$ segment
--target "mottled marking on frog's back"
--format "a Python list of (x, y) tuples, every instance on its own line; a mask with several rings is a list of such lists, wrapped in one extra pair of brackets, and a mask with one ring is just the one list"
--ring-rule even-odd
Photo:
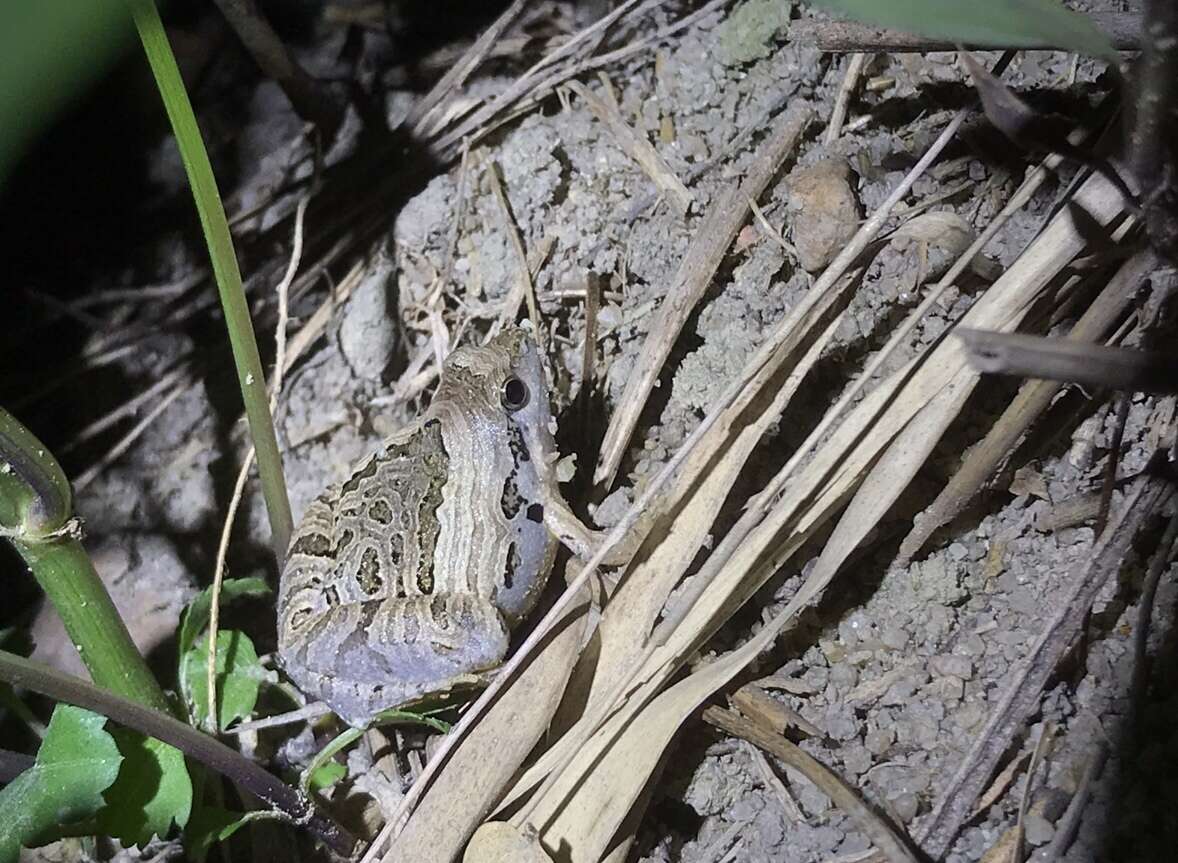
[[(374, 456), (358, 465), (351, 477), (312, 504), (293, 538), (279, 594), (279, 653), (289, 675), (309, 695), (324, 699), (353, 725), (379, 710), (445, 687), (459, 676), (498, 664), (507, 646), (507, 628), (531, 608), (547, 575), (556, 543), (534, 516), (539, 503), (539, 481), (520, 427), (532, 429), (541, 446), (551, 447), (547, 393), (537, 351), (524, 332), (511, 328), (484, 347), (460, 348), (448, 360), (432, 404), (417, 424), (390, 438)], [(517, 396), (523, 383), (530, 399), (504, 398), (508, 380)]]

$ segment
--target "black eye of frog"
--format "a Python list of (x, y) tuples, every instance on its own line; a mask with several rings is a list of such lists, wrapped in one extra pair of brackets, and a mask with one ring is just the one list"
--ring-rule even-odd
[(530, 393), (526, 384), (517, 377), (513, 376), (504, 381), (501, 398), (503, 407), (509, 411), (515, 412), (526, 406), (530, 398)]

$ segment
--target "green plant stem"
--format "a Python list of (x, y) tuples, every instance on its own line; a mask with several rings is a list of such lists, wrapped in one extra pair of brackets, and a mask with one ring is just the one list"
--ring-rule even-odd
[(5, 651), (0, 651), (0, 679), (41, 693), (57, 700), (90, 709), (139, 732), (174, 746), (211, 769), (227, 777), (297, 823), (305, 825), (332, 849), (346, 856), (351, 854), (356, 841), (348, 832), (314, 807), (306, 797), (233, 749), (162, 712), (146, 707), (75, 677), (46, 667)]
[(15, 418), (0, 408), (0, 526), (60, 616), (70, 638), (95, 682), (121, 695), (163, 712), (169, 709), (167, 699), (132, 640), (125, 625), (78, 538), (72, 517), (69, 485), (62, 470), (48, 449)]
[(69, 483), (56, 460), (42, 443), (19, 420), (0, 407), (0, 527), (8, 535), (31, 539), (48, 536), (64, 528), (71, 515), (72, 497)]
[(265, 387), (265, 379), (229, 229), (210, 163), (181, 77), (153, 0), (127, 0), (134, 22), (168, 114), (189, 180), (204, 236), (209, 249), (212, 267), (226, 321), (250, 430), (256, 450), (262, 488), (271, 526), (273, 547), (279, 562), (284, 557), (293, 527), (289, 502)]
[(169, 704), (161, 688), (144, 661), (88, 556), (78, 540), (65, 536), (43, 541), (12, 540), (13, 546), (29, 567), (34, 577), (60, 616), (67, 632), (95, 683), (129, 699), (162, 712), (169, 712)]

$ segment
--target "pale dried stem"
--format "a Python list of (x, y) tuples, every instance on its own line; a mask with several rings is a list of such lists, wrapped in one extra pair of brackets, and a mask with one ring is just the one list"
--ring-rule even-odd
[(145, 417), (130, 430), (99, 460), (73, 481), (74, 492), (79, 492), (126, 452), (143, 433), (186, 388), (186, 382), (182, 381), (161, 399)]
[(58, 452), (59, 456), (64, 455), (110, 428), (124, 418), (135, 413), (143, 405), (162, 392), (186, 377), (188, 368), (181, 366), (166, 373), (148, 388), (77, 432)]
[[(783, 361), (778, 352), (792, 339), (801, 339), (804, 331), (825, 315), (819, 313), (841, 293), (832, 289), (882, 228), (892, 210), (950, 141), (965, 118), (966, 112), (961, 110), (875, 214), (862, 227), (850, 243), (809, 290), (806, 296), (774, 330), (746, 365), (742, 375), (732, 382), (713, 408), (647, 490), (610, 534), (611, 541), (620, 530), (628, 531), (639, 515), (653, 508), (654, 490), (660, 490), (669, 478), (675, 475), (686, 456), (744, 392), (748, 382), (768, 366)], [(667, 641), (737, 547), (764, 515), (753, 506), (723, 539), (679, 601), (677, 611), (669, 612), (625, 672), (620, 674), (595, 713), (578, 724), (575, 739), (560, 742), (565, 752), (517, 816), (521, 823), (572, 762), (581, 746), (602, 726), (614, 709), (614, 705), (626, 693), (660, 647)], [(601, 550), (589, 564), (596, 567), (605, 553)], [(686, 489), (688, 477), (677, 483), (679, 490)]]
[[(994, 472), (997, 466), (1029, 426), (1046, 408), (1062, 385), (1046, 381), (1028, 381), (980, 443), (973, 449), (931, 505), (914, 522), (913, 528), (901, 544), (898, 554), (898, 564), (903, 565), (919, 551), (938, 528), (955, 518)], [(1084, 342), (1095, 341), (1112, 325), (1130, 301), (1136, 284), (1150, 272), (1156, 262), (1156, 255), (1144, 249), (1119, 269), (1102, 292), (1069, 333), (1068, 338)]]
[(801, 773), (815, 785), (864, 832), (889, 863), (918, 863), (919, 859), (908, 846), (902, 834), (867, 805), (851, 787), (829, 768), (786, 739), (731, 711), (712, 706), (704, 710), (702, 719), (718, 728), (756, 745)]
[(838, 91), (824, 138), (825, 145), (829, 146), (835, 143), (839, 137), (848, 112), (849, 103), (854, 93), (866, 64), (869, 55), (862, 52), (855, 52), (850, 58)]
[(616, 145), (632, 159), (650, 179), (674, 204), (676, 210), (681, 217), (686, 214), (694, 202), (694, 197), (650, 142), (627, 124), (614, 100), (599, 97), (578, 81), (570, 81), (565, 85), (581, 98), (594, 116), (608, 129)]
[(748, 201), (760, 196), (789, 154), (794, 150), (813, 114), (808, 105), (799, 104), (790, 107), (779, 116), (742, 181), (734, 181), (720, 193), (698, 223), (691, 243), (679, 266), (643, 345), (603, 440), (594, 477), (595, 483), (605, 485), (612, 482), (639, 417), (663, 365), (691, 312), (706, 291), (749, 212)]
[(518, 314), (520, 303), (526, 300), (529, 317), (538, 332), (541, 323), (535, 299), (535, 290), (528, 258), (520, 231), (512, 213), (510, 205), (503, 187), (497, 166), (493, 162), (486, 165), (486, 172), (503, 221), (503, 229), (508, 238), (516, 259), (517, 281), (508, 296), (499, 322), (501, 327), (513, 321)]
[(438, 106), (452, 93), (460, 88), (468, 77), (484, 60), (502, 35), (521, 13), (527, 4), (526, 0), (516, 0), (487, 28), (462, 56), (414, 106), (406, 117), (405, 124), (413, 129), (414, 134), (421, 136), (435, 121), (433, 114)]
[[(803, 44), (811, 44), (823, 51), (838, 52), (884, 52), (893, 53), (943, 51), (953, 51), (957, 47), (955, 43), (849, 21), (826, 21), (815, 19), (803, 19), (791, 22), (790, 39)], [(1085, 14), (1112, 39), (1114, 47), (1120, 50), (1136, 50), (1140, 42), (1141, 12), (1093, 12)], [(1067, 46), (1050, 44), (1045, 40), (1041, 45), (1026, 47), (1067, 49)]]

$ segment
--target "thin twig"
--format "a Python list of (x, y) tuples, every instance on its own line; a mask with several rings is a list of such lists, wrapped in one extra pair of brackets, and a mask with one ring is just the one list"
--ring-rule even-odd
[(168, 394), (164, 396), (146, 416), (122, 437), (104, 456), (73, 481), (75, 492), (83, 489), (111, 464), (124, 454), (151, 424), (177, 398), (186, 390), (186, 382), (180, 381)]
[(414, 134), (420, 136), (433, 124), (432, 112), (449, 95), (460, 88), (466, 79), (486, 58), (501, 36), (512, 24), (526, 6), (526, 0), (515, 0), (512, 4), (492, 23), (426, 94), (415, 104), (406, 117), (405, 124), (413, 129)]
[(1124, 503), (1092, 549), (1091, 562), (1073, 581), (1072, 586), (1058, 600), (1055, 611), (1033, 646), (1009, 679), (984, 728), (978, 735), (973, 746), (945, 787), (941, 797), (917, 838), (924, 852), (934, 859), (943, 857), (971, 812), (974, 800), (1009, 745), (1010, 741), (1039, 703), (1043, 687), (1078, 632), (1097, 593), (1120, 568), (1133, 540), (1140, 529), (1175, 493), (1167, 479), (1144, 475), (1131, 488)]
[(626, 123), (615, 103), (599, 97), (578, 81), (570, 81), (565, 85), (580, 97), (594, 116), (603, 123), (612, 135), (615, 143), (634, 161), (660, 190), (665, 195), (673, 201), (676, 211), (682, 218), (694, 203), (694, 197), (646, 137), (638, 133)]
[(1137, 612), (1137, 623), (1133, 632), (1134, 666), (1129, 700), (1132, 721), (1127, 724), (1134, 739), (1141, 741), (1140, 728), (1135, 728), (1144, 713), (1142, 706), (1147, 695), (1148, 673), (1148, 644), (1157, 589), (1163, 573), (1174, 558), (1178, 536), (1178, 514), (1174, 514), (1170, 519), (1160, 543), (1153, 556), (1143, 584)]
[[(211, 733), (219, 731), (216, 690), (216, 669), (217, 649), (216, 644), (219, 622), (219, 603), (232, 527), (255, 456), (255, 449), (251, 446), (240, 468), (224, 521), (216, 557), (211, 595), (206, 669), (208, 714), (206, 721)], [(289, 289), (297, 271), (302, 256), (304, 216), (311, 196), (305, 194), (299, 202), (295, 217), (292, 249), (287, 270), (277, 287), (278, 309), (275, 337), (276, 357), (270, 384), (270, 412), (274, 414), (281, 389), (286, 359)]]
[(301, 722), (330, 714), (333, 710), (324, 702), (314, 702), (301, 708), (274, 716), (270, 716), (248, 722), (241, 723), (223, 731), (225, 735), (239, 735)]
[(1090, 756), (1077, 790), (1071, 799), (1063, 815), (1055, 824), (1055, 832), (1051, 842), (1042, 853), (1041, 860), (1045, 863), (1052, 863), (1062, 857), (1071, 844), (1080, 825), (1083, 814), (1091, 794), (1092, 785), (1100, 774), (1108, 757), (1108, 747), (1103, 741), (1096, 743), (1096, 751)]
[[(839, 52), (884, 52), (891, 53), (949, 51), (955, 50), (957, 46), (952, 42), (849, 21), (830, 21), (814, 19), (801, 19), (790, 23), (790, 40), (802, 44), (813, 45), (822, 51)], [(1096, 12), (1085, 15), (1107, 34), (1117, 50), (1135, 50), (1139, 47), (1142, 16), (1139, 12), (1120, 12), (1106, 13)], [(1017, 46), (1021, 48), (1051, 48), (1070, 50), (1067, 46), (1044, 40), (1042, 44)], [(988, 49), (1016, 47), (989, 45)]]
[(847, 115), (850, 100), (858, 84), (859, 79), (865, 66), (869, 55), (863, 52), (857, 52), (851, 55), (838, 91), (824, 138), (825, 145), (830, 146), (836, 142), (840, 134)]
[(702, 719), (718, 728), (754, 744), (800, 772), (830, 798), (835, 805), (844, 812), (884, 855), (890, 863), (918, 863), (919, 859), (911, 849), (900, 831), (878, 815), (834, 772), (792, 743), (732, 711), (711, 705), (703, 711)]
[[(57, 451), (59, 457), (70, 452), (87, 441), (97, 436), (116, 424), (125, 417), (134, 414), (142, 405), (187, 376), (188, 370), (185, 365), (179, 365), (170, 371), (164, 374), (148, 388), (77, 432), (72, 438)], [(182, 384), (181, 389), (186, 387)]]
[(535, 291), (527, 253), (524, 246), (519, 226), (514, 217), (502, 183), (497, 165), (492, 162), (487, 164), (487, 172), (493, 194), (499, 207), (503, 223), (503, 229), (515, 254), (518, 279), (515, 287), (510, 291), (500, 318), (501, 326), (514, 320), (518, 314), (520, 303), (526, 300), (529, 317), (535, 327), (540, 327), (540, 320), (535, 298)]
[(781, 165), (796, 146), (813, 116), (812, 108), (803, 103), (796, 103), (781, 113), (750, 166), (744, 179), (734, 181), (718, 195), (696, 226), (693, 238), (664, 298), (608, 427), (594, 474), (594, 484), (608, 485), (614, 478), (639, 417), (669, 352), (693, 309), (702, 297), (748, 215), (748, 201), (761, 195)]
[[(912, 529), (902, 542), (897, 557), (897, 565), (903, 565), (918, 553), (935, 531), (955, 518), (973, 496), (994, 473), (997, 467), (1029, 426), (1048, 406), (1062, 385), (1048, 381), (1028, 381), (980, 443), (971, 450), (953, 476), (925, 511), (914, 520)], [(1123, 313), (1139, 283), (1152, 271), (1158, 258), (1151, 250), (1143, 249), (1122, 265), (1066, 337), (1083, 342), (1093, 342), (1101, 338)]]
[(1176, 359), (1172, 354), (1080, 343), (1070, 340), (1015, 333), (1001, 333), (957, 327), (954, 332), (964, 342), (971, 364), (981, 372), (1071, 382), (1093, 387), (1107, 387), (1124, 391), (1169, 394), (1178, 392), (1178, 382), (1173, 375)]
[(279, 85), (299, 116), (319, 129), (325, 141), (330, 142), (342, 123), (344, 114), (342, 104), (322, 85), (314, 79), (293, 59), (283, 43), (258, 8), (254, 0), (215, 0), (222, 13), (264, 74)]

